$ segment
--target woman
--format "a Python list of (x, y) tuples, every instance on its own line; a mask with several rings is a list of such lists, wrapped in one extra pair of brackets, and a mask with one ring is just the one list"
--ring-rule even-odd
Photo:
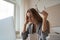
[[(31, 34), (31, 33), (36, 33), (43, 37), (42, 35), (44, 34), (42, 34), (42, 25), (45, 26), (45, 17), (46, 15), (40, 16), (38, 13), (34, 8), (29, 9), (26, 14), (26, 20), (25, 20), (24, 28), (22, 33), (23, 40), (26, 40), (28, 36), (28, 34)], [(29, 24), (28, 28), (27, 28), (27, 25), (28, 23), (31, 23)], [(44, 40), (43, 38), (40, 38)], [(33, 26), (31, 26), (32, 24)], [(27, 28), (27, 31), (26, 28)], [(43, 28), (44, 28), (44, 27)], [(44, 32), (44, 31), (43, 32)], [(42, 35), (41, 34), (42, 34)]]

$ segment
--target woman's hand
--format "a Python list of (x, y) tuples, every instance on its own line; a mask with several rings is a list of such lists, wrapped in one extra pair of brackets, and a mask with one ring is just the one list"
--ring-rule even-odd
[(28, 23), (28, 18), (26, 16), (25, 21), (23, 31), (24, 33), (26, 31), (26, 27), (28, 26), (26, 26)]
[(46, 21), (48, 14), (48, 13), (43, 10), (40, 15), (44, 21), (45, 18)]
[(26, 25), (28, 22), (28, 18), (26, 16), (24, 25)]

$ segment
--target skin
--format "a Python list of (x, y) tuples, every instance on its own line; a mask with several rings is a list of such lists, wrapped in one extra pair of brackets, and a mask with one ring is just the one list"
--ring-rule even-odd
[(46, 22), (48, 14), (43, 10), (40, 15), (41, 16), (43, 20), (42, 25), (42, 31), (45, 32), (47, 28), (46, 26)]

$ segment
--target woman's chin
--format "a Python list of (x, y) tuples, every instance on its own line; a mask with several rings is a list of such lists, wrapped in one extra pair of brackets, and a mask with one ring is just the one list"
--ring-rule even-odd
[(31, 21), (28, 23), (33, 23)]

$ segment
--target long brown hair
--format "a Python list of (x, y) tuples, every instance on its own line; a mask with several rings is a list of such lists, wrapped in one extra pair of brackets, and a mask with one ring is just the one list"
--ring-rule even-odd
[[(28, 14), (29, 11), (30, 14), (31, 12), (34, 17), (38, 22), (42, 22), (42, 19), (38, 12), (33, 8), (29, 9), (27, 11)], [(26, 15), (27, 21), (28, 19), (27, 14)]]

